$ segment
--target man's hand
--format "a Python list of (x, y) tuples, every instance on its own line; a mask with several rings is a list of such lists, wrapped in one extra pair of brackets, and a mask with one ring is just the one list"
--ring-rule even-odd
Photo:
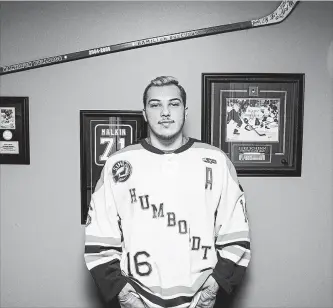
[(204, 285), (202, 290), (201, 295), (196, 306), (196, 308), (213, 308), (214, 305), (216, 300), (216, 295), (218, 291), (219, 287), (219, 286), (215, 280), (211, 275), (206, 281)]
[(128, 283), (127, 283), (118, 295), (118, 297), (121, 308), (145, 308), (145, 307), (142, 301), (138, 296), (136, 293), (135, 289)]

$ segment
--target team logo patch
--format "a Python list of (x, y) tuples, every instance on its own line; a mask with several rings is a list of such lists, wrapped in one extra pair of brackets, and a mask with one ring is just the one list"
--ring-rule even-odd
[(203, 161), (210, 164), (217, 164), (217, 161), (215, 159), (207, 158), (202, 158)]
[(132, 172), (132, 167), (129, 162), (125, 161), (122, 160), (115, 163), (112, 168), (112, 174), (113, 178), (116, 183), (121, 182), (125, 182), (130, 176)]

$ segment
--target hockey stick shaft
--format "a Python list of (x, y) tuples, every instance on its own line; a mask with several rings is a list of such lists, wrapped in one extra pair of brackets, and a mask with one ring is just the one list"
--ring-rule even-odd
[[(260, 136), (266, 136), (266, 134), (264, 133), (259, 133), (252, 125), (248, 124), (247, 124), (245, 128), (245, 129), (249, 131), (253, 130)], [(248, 126), (250, 129), (247, 129)]]
[(5, 66), (0, 66), (0, 76), (47, 66), (89, 58), (134, 49), (184, 40), (219, 34), (265, 26), (282, 22), (287, 17), (297, 4), (298, 0), (294, 1), (283, 0), (277, 9), (267, 16), (249, 21), (235, 23), (211, 27), (159, 36), (122, 43), (113, 45), (109, 45), (86, 50), (39, 59)]

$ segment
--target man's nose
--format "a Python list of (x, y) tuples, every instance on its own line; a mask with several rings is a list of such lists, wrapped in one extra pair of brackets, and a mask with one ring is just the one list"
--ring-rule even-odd
[(169, 116), (170, 114), (170, 110), (168, 105), (164, 105), (166, 106), (163, 106), (161, 112), (161, 116)]

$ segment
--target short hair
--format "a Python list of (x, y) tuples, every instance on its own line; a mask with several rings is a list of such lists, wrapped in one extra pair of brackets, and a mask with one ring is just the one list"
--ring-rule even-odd
[(144, 91), (143, 96), (143, 101), (144, 109), (146, 106), (147, 94), (149, 89), (154, 86), (164, 86), (173, 85), (177, 86), (180, 91), (180, 94), (185, 108), (186, 104), (186, 92), (182, 86), (181, 86), (176, 78), (171, 76), (159, 76), (152, 80), (151, 81), (147, 86)]

